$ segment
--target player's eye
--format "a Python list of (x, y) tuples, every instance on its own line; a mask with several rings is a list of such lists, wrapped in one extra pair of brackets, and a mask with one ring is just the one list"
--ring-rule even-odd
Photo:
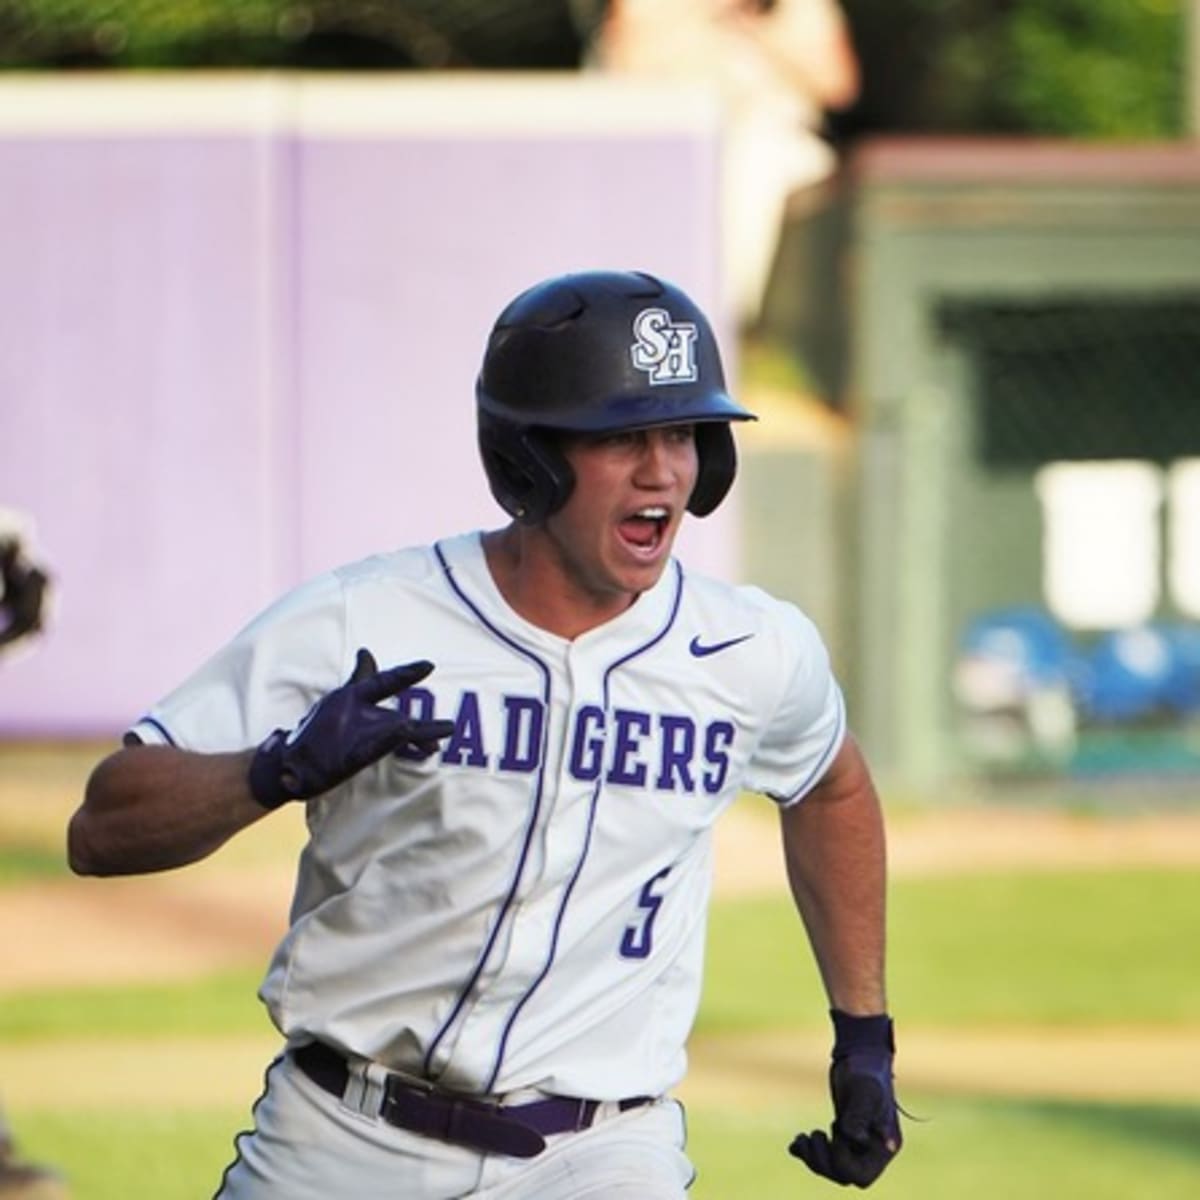
[(691, 424), (669, 426), (664, 432), (668, 440), (676, 444), (687, 444), (695, 441), (695, 426)]
[(619, 430), (597, 436), (595, 444), (616, 447), (628, 447), (637, 444), (644, 436), (643, 431)]

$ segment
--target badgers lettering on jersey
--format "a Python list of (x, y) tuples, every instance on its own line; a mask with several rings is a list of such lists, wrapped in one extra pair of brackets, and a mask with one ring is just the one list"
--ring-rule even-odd
[[(716, 720), (701, 725), (691, 716), (616, 708), (607, 713), (597, 705), (585, 705), (572, 713), (567, 769), (573, 778), (671, 792), (717, 794), (725, 784), (735, 731), (732, 721)], [(456, 730), (442, 745), (440, 760), (445, 765), (524, 773), (536, 771), (541, 762), (545, 707), (539, 697), (503, 695), (499, 713), (482, 714), (479, 694), (468, 689), (462, 693), (454, 718)], [(404, 712), (417, 720), (433, 719), (436, 701), (431, 691), (415, 686), (398, 699)]]

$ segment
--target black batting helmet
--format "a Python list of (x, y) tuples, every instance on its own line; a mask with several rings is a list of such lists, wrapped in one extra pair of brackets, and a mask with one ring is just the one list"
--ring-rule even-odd
[(575, 482), (571, 467), (561, 452), (555, 434), (616, 432), (679, 423), (695, 423), (699, 474), (687, 508), (700, 517), (714, 510), (730, 489), (736, 470), (736, 453), (728, 422), (756, 418), (727, 395), (718, 347), (708, 321), (697, 305), (677, 287), (641, 272), (589, 271), (554, 277), (523, 292), (502, 311), (491, 332), (476, 387), (479, 446), (491, 490), (506, 512), (523, 523), (538, 523), (565, 503)]

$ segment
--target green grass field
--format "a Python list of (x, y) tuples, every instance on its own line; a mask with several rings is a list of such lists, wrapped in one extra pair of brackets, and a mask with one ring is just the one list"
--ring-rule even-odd
[[(1185, 1106), (1056, 1104), (1034, 1100), (992, 1101), (961, 1099), (942, 1107), (925, 1126), (908, 1128), (908, 1142), (901, 1156), (871, 1190), (872, 1196), (940, 1200), (969, 1195), (975, 1200), (1138, 1200), (1143, 1197), (1195, 1200), (1198, 1182), (1196, 1111)], [(199, 1112), (159, 1112), (133, 1109), (117, 1112), (48, 1111), (29, 1114), (19, 1125), (27, 1152), (57, 1163), (76, 1183), (74, 1195), (84, 1200), (188, 1200), (209, 1196), (229, 1155), (230, 1139), (244, 1120), (233, 1108)], [(690, 1194), (703, 1200), (782, 1200), (786, 1197), (842, 1194), (811, 1176), (783, 1150), (796, 1128), (785, 1113), (762, 1114), (694, 1107), (688, 1111), (690, 1134), (700, 1175)]]
[[(1192, 1200), (1200, 1194), (1200, 1073), (1194, 1070), (1200, 1033), (1200, 876), (1181, 869), (1016, 872), (897, 880), (892, 887), (891, 981), (898, 1031), (898, 1074), (904, 1105), (921, 1119), (905, 1123), (907, 1148), (871, 1193), (880, 1197), (1079, 1200)], [(219, 1076), (229, 1040), (262, 1038), (264, 1065), (274, 1043), (254, 994), (254, 971), (223, 972), (204, 982), (0, 993), (0, 1065), (12, 1054), (26, 1063), (53, 1047), (56, 1062), (87, 1064), (98, 1043), (110, 1042), (155, 1064), (166, 1081), (161, 1102), (113, 1078), (109, 1103), (96, 1102), (97, 1080), (78, 1090), (65, 1072), (53, 1096), (9, 1113), (26, 1156), (55, 1164), (71, 1179), (77, 1200), (192, 1200), (210, 1195), (255, 1096), (252, 1085), (220, 1102), (181, 1101), (173, 1070), (183, 1038)], [(835, 1194), (785, 1153), (799, 1127), (828, 1121), (823, 1074), (825, 1007), (797, 920), (782, 896), (720, 901), (713, 912), (707, 993), (693, 1048), (697, 1083), (684, 1089), (698, 1180), (691, 1194), (700, 1200)], [(972, 1062), (970, 1047), (1013, 1035), (1029, 1061)]]

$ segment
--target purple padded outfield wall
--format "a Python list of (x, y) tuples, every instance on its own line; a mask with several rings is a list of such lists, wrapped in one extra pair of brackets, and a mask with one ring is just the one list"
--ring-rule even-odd
[[(113, 736), (288, 585), (346, 559), (501, 521), (475, 457), (472, 386), (490, 323), (510, 296), (549, 273), (598, 266), (646, 268), (686, 287), (728, 332), (718, 270), (718, 112), (707, 94), (632, 88), (587, 77), (340, 77), (236, 76), (13, 78), (0, 82), (0, 505), (29, 517), (33, 548), (55, 576), (55, 600), (46, 637), (0, 662), (0, 736)], [(736, 490), (731, 504), (685, 529), (680, 549), (691, 567), (732, 579), (736, 570)]]

